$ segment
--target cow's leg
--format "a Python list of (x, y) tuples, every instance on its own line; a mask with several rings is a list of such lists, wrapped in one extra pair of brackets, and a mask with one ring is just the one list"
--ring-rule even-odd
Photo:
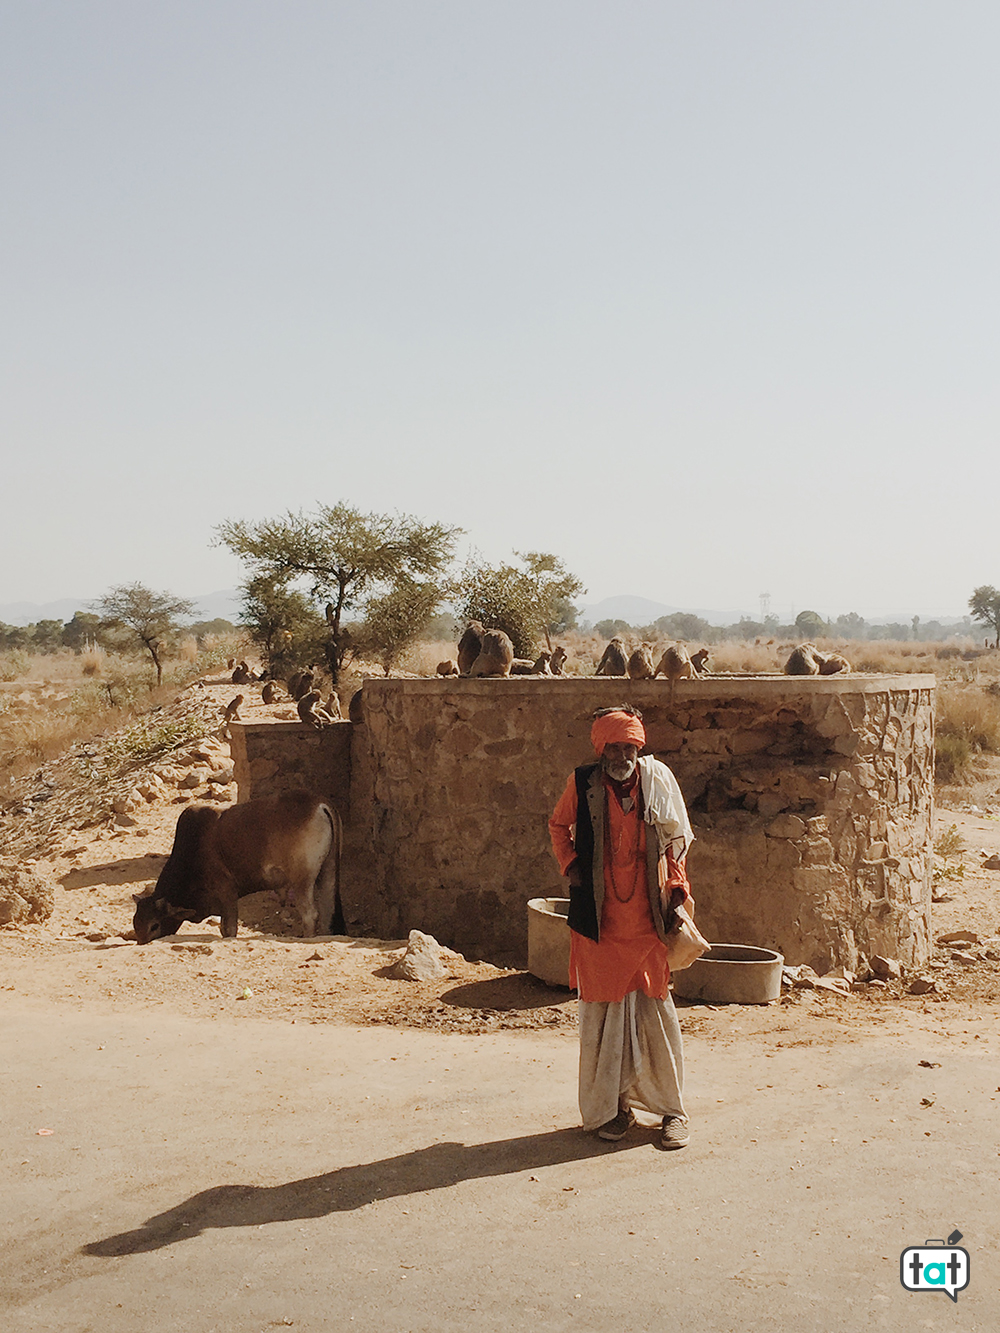
[(238, 891), (236, 882), (221, 863), (211, 865), (212, 897), (218, 905), (221, 935), (225, 938), (235, 938), (238, 933)]
[(231, 903), (227, 902), (220, 913), (220, 928), (222, 936), (226, 938), (235, 938), (238, 934), (238, 903), (235, 898)]

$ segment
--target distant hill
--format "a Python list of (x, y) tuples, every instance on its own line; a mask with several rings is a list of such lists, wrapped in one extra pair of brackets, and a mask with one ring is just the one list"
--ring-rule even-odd
[[(9, 625), (23, 626), (47, 619), (65, 622), (71, 620), (75, 612), (87, 612), (95, 598), (83, 599), (66, 598), (42, 604), (26, 602), (0, 604), (0, 621)], [(189, 622), (224, 618), (235, 624), (240, 610), (240, 594), (236, 589), (231, 589), (190, 597), (196, 608)]]

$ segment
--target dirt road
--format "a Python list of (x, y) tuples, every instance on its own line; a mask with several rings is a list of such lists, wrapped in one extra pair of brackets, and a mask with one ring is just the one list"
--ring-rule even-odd
[[(33, 1006), (6, 992), (0, 999), (5, 1071), (0, 1096), (5, 1145), (3, 1326), (13, 1333), (157, 1333), (182, 1327), (202, 1333), (253, 1333), (274, 1328), (386, 1330), (653, 1330), (682, 1326), (718, 1331), (779, 1328), (854, 1333), (859, 1329), (994, 1329), (998, 1286), (996, 1020), (964, 1034), (942, 1020), (937, 1035), (900, 1023), (880, 1037), (800, 1043), (792, 1036), (736, 1040), (724, 1030), (687, 1039), (692, 1146), (673, 1155), (657, 1151), (653, 1132), (638, 1129), (619, 1146), (603, 1144), (575, 1128), (575, 1045), (567, 1036), (527, 1033), (470, 1036), (394, 1029), (182, 1018), (168, 1013)], [(943, 1294), (907, 1294), (898, 1281), (900, 1251), (960, 1228), (972, 1258), (972, 1280), (955, 1309)]]

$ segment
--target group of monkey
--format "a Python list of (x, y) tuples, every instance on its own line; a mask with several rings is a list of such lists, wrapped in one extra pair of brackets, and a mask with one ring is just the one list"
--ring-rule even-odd
[(516, 658), (511, 638), (503, 630), (485, 630), (478, 621), (471, 621), (458, 643), (457, 661), (450, 659), (440, 662), (436, 669), (437, 675), (445, 677), (452, 676), (478, 677), (520, 675), (560, 676), (564, 674), (564, 665), (568, 655), (560, 645), (550, 652), (543, 652), (536, 660)]
[[(567, 653), (561, 646), (540, 654), (536, 660), (516, 658), (511, 638), (503, 630), (485, 630), (477, 620), (470, 623), (458, 643), (457, 660), (448, 659), (439, 663), (436, 670), (438, 677), (507, 677), (511, 675), (563, 676)], [(654, 667), (652, 644), (642, 643), (630, 651), (621, 636), (614, 636), (607, 645), (594, 673), (599, 676), (652, 680), (664, 675), (669, 683), (672, 698), (675, 681), (706, 676), (709, 653), (705, 647), (690, 654), (684, 644), (669, 644)], [(324, 704), (320, 691), (315, 688), (315, 672), (311, 668), (291, 674), (286, 683), (289, 700), (295, 702), (300, 720), (317, 730), (344, 719), (336, 691), (332, 691)], [(822, 653), (812, 642), (795, 646), (784, 666), (785, 675), (827, 675), (851, 672), (851, 663), (840, 653)], [(254, 674), (246, 661), (231, 663), (233, 684), (262, 682), (261, 701), (268, 706), (282, 701), (280, 682)], [(240, 693), (225, 707), (222, 730), (225, 735), (231, 722), (240, 720), (239, 709), (245, 698)]]
[[(339, 698), (333, 690), (324, 705), (320, 691), (314, 689), (315, 675), (313, 668), (292, 673), (285, 684), (289, 700), (295, 702), (300, 721), (318, 730), (343, 718)], [(265, 679), (265, 672), (256, 676), (245, 660), (240, 662), (233, 669), (231, 679), (234, 684), (244, 684), (263, 681), (260, 698), (265, 705), (283, 702), (280, 682), (272, 678)], [(239, 709), (245, 700), (244, 694), (239, 694), (225, 707), (222, 731), (227, 732), (230, 722), (240, 720)]]

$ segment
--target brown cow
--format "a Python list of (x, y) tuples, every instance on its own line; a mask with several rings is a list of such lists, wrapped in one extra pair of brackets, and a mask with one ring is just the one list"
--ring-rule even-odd
[(193, 805), (181, 812), (176, 828), (172, 850), (150, 895), (135, 895), (134, 931), (139, 945), (176, 933), (184, 921), (199, 922), (212, 915), (219, 915), (221, 935), (235, 938), (238, 931), (238, 898), (267, 889), (278, 891), (285, 902), (294, 901), (302, 922), (305, 937), (320, 932), (345, 933), (340, 894), (341, 821), (337, 812), (319, 798), (304, 791), (256, 799), (221, 810), (208, 806)]

